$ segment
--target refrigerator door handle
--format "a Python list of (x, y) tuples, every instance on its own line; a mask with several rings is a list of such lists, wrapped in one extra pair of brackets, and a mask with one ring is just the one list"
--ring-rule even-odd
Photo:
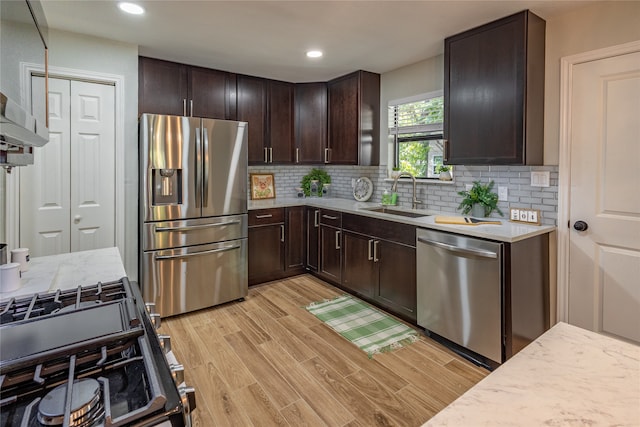
[(234, 245), (225, 247), (205, 251), (183, 254), (176, 255), (158, 256), (157, 255), (153, 258), (157, 261), (176, 259), (191, 257), (216, 253), (223, 252), (240, 248), (240, 245)]
[(230, 221), (226, 221), (212, 224), (197, 225), (178, 227), (155, 227), (155, 233), (164, 232), (176, 232), (197, 230), (216, 227), (224, 226), (229, 225), (240, 224), (240, 220), (234, 220)]
[(201, 137), (201, 128), (196, 128), (195, 138), (196, 142), (195, 179), (195, 186), (196, 192), (195, 196), (196, 200), (196, 208), (200, 208), (202, 205), (202, 160)]
[(207, 129), (203, 127), (203, 138), (204, 142), (203, 153), (203, 168), (204, 172), (203, 183), (203, 189), (202, 206), (204, 207), (208, 206), (209, 180), (209, 142), (208, 133)]

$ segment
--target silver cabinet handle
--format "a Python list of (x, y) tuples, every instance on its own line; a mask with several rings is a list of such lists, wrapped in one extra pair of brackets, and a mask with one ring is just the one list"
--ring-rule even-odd
[(195, 138), (196, 144), (196, 155), (195, 176), (196, 184), (195, 182), (196, 190), (196, 208), (200, 208), (202, 203), (202, 159), (201, 136), (201, 128), (196, 128)]
[(425, 239), (421, 238), (417, 238), (418, 242), (426, 244), (443, 249), (456, 253), (481, 257), (493, 259), (498, 259), (498, 254), (494, 252), (474, 249), (464, 248), (459, 247), (452, 245), (440, 242)]
[(338, 229), (335, 233), (335, 249), (337, 250), (341, 249), (340, 242), (340, 235), (341, 231), (339, 230)]
[(204, 142), (203, 149), (203, 187), (202, 206), (204, 207), (208, 206), (208, 199), (209, 177), (209, 142), (207, 129), (203, 127), (203, 138)]
[(314, 213), (314, 226), (315, 228), (319, 227), (319, 210), (315, 210)]
[(295, 163), (299, 163), (299, 148), (296, 148), (296, 150)]
[(186, 98), (184, 99), (183, 100), (183, 116), (187, 116), (186, 105), (186, 100), (187, 102)]
[(232, 246), (224, 247), (216, 249), (198, 252), (183, 254), (176, 255), (160, 256), (157, 255), (153, 258), (158, 261), (185, 258), (196, 256), (198, 256), (223, 252), (240, 248), (240, 245), (234, 245)]
[(266, 147), (263, 148), (264, 154), (264, 163), (268, 163), (268, 148)]
[(285, 242), (285, 226), (283, 225), (279, 226), (281, 227), (281, 237), (280, 241), (283, 242)]
[(447, 162), (448, 160), (448, 140), (444, 139), (446, 140), (443, 140), (443, 162)]
[(273, 151), (272, 147), (269, 147), (268, 152), (269, 150), (269, 163), (273, 163)]
[(368, 241), (368, 260), (370, 261), (374, 259), (373, 255), (372, 254), (372, 248), (374, 240), (372, 239)]
[(190, 117), (193, 117), (193, 101), (191, 98), (190, 103)]
[(258, 219), (270, 218), (274, 215), (270, 214), (264, 214), (262, 215), (256, 215), (255, 218)]
[(186, 232), (190, 231), (203, 229), (224, 226), (229, 225), (240, 224), (240, 220), (230, 220), (232, 221), (227, 221), (216, 223), (211, 224), (195, 225), (190, 226), (168, 227), (155, 227), (154, 231), (157, 233), (162, 232)]
[(378, 262), (379, 261), (378, 254), (378, 246), (379, 242), (377, 239), (373, 244), (373, 260), (374, 262)]
[(322, 217), (326, 219), (332, 220), (336, 220), (339, 218), (335, 216), (331, 216), (329, 215), (323, 214)]
[(329, 148), (325, 148), (324, 151), (324, 163), (329, 163), (330, 161), (330, 150)]

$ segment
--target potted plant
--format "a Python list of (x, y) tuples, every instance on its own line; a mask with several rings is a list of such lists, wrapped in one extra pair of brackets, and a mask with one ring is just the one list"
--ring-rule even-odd
[(451, 170), (451, 166), (449, 165), (440, 165), (437, 168), (436, 172), (440, 173), (439, 174), (439, 179), (445, 181), (451, 181), (452, 179)]
[(313, 168), (309, 173), (302, 178), (301, 183), (301, 187), (306, 197), (309, 197), (311, 194), (311, 181), (317, 180), (320, 188), (317, 188), (317, 196), (322, 197), (322, 187), (326, 184), (331, 184), (331, 179), (327, 172), (321, 169)]
[(391, 179), (395, 179), (400, 173), (400, 167), (392, 167), (391, 173), (390, 175)]
[(468, 214), (470, 211), (473, 217), (485, 217), (491, 214), (494, 210), (503, 216), (503, 212), (497, 207), (498, 199), (498, 195), (492, 191), (494, 184), (493, 180), (488, 184), (483, 184), (479, 181), (474, 181), (472, 189), (458, 192), (458, 195), (462, 196), (463, 199), (457, 209), (462, 209), (462, 214)]

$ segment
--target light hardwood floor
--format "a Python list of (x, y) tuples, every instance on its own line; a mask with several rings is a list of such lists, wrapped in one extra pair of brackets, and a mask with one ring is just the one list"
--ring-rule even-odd
[(362, 351), (337, 334), (303, 308), (311, 302), (334, 297), (345, 293), (310, 275), (305, 275), (250, 288), (247, 300), (162, 320), (160, 332), (171, 335), (174, 352), (184, 366), (187, 383), (195, 387), (198, 407), (193, 416), (195, 426), (419, 426), (488, 374), (484, 369), (475, 366), (422, 335), (418, 342), (392, 352), (376, 355), (371, 359)]

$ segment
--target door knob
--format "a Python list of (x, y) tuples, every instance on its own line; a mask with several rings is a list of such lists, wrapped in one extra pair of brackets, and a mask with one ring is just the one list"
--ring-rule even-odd
[(74, 218), (74, 223), (79, 223), (82, 217), (80, 216), (82, 215), (75, 215)]
[(586, 231), (588, 228), (588, 224), (585, 222), (580, 220), (575, 222), (573, 228), (578, 231)]

